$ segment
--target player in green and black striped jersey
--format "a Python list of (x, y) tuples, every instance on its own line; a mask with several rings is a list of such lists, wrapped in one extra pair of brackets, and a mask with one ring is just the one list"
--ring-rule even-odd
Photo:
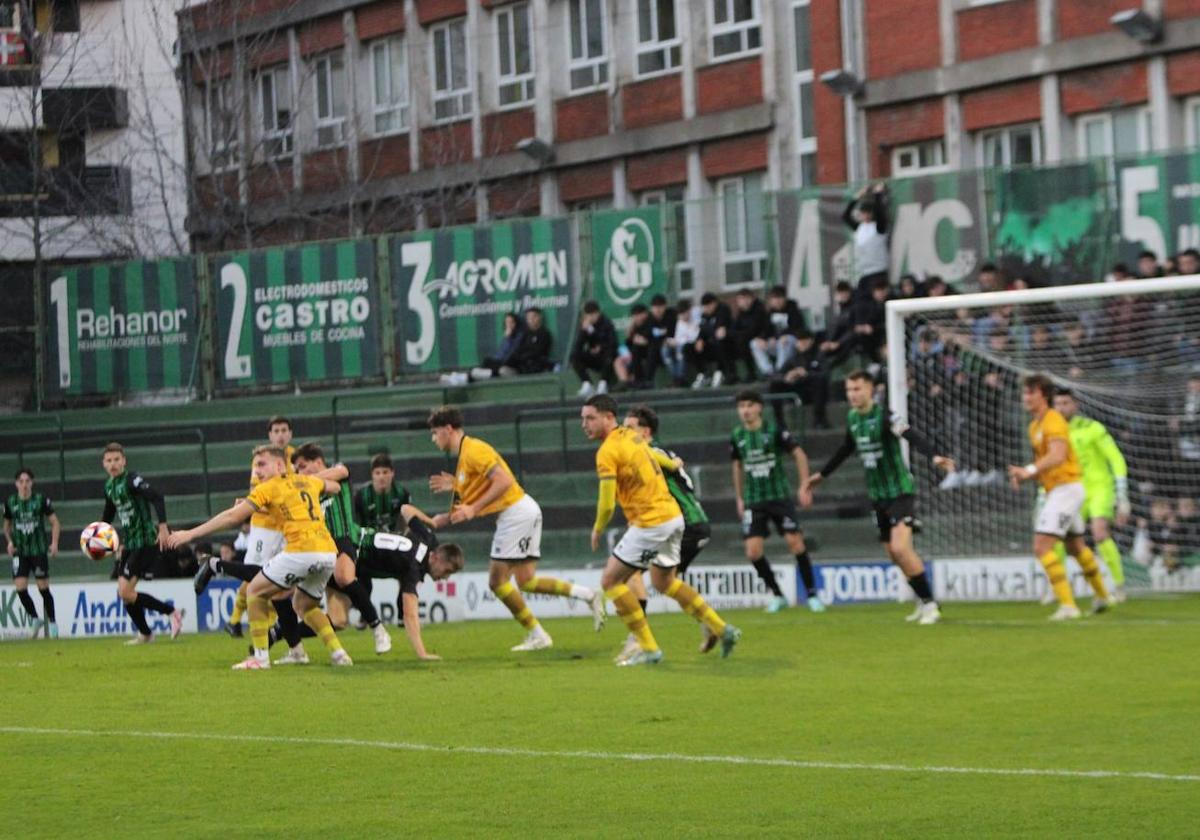
[[(104, 486), (105, 506), (100, 520), (117, 527), (121, 544), (121, 555), (117, 565), (118, 593), (139, 635), (125, 644), (141, 644), (151, 641), (152, 634), (144, 612), (148, 609), (170, 616), (171, 638), (176, 638), (181, 630), (183, 612), (147, 593), (137, 591), (138, 580), (151, 570), (159, 558), (161, 549), (166, 547), (169, 534), (164, 497), (144, 478), (128, 469), (123, 445), (114, 442), (107, 445), (102, 453), (102, 466), (109, 477)], [(157, 528), (153, 520), (156, 514), (158, 521)]]
[(371, 481), (358, 489), (354, 496), (355, 518), (361, 526), (388, 533), (403, 533), (407, 526), (402, 513), (403, 506), (412, 503), (408, 490), (395, 482), (395, 474), (392, 461), (386, 453), (378, 453), (371, 459)]
[[(12, 558), (14, 587), (33, 627), (32, 635), (35, 639), (40, 629), (46, 638), (56, 638), (58, 634), (54, 600), (49, 588), (49, 558), (57, 554), (60, 531), (60, 523), (49, 498), (33, 490), (34, 475), (30, 469), (22, 468), (16, 472), (15, 483), (16, 492), (5, 500), (3, 512), (8, 555)], [(30, 573), (35, 578), (45, 613), (44, 623), (39, 623), (37, 611), (27, 590)], [(47, 519), (51, 529), (48, 539), (46, 531)]]
[(906, 620), (932, 625), (940, 619), (940, 610), (933, 596), (923, 562), (913, 546), (914, 502), (914, 481), (904, 457), (901, 440), (907, 440), (915, 450), (930, 458), (938, 468), (952, 472), (954, 464), (950, 458), (936, 454), (934, 446), (924, 437), (888, 412), (874, 400), (874, 379), (868, 372), (859, 370), (847, 375), (846, 390), (849, 407), (845, 440), (821, 470), (809, 477), (807, 487), (810, 491), (833, 472), (850, 454), (857, 452), (865, 470), (868, 494), (874, 508), (879, 537), (890, 560), (904, 572), (919, 602), (917, 609)]
[[(806, 488), (809, 466), (806, 454), (785, 428), (763, 418), (763, 398), (757, 391), (742, 391), (735, 398), (740, 424), (733, 429), (730, 445), (733, 482), (738, 514), (741, 521), (746, 556), (774, 596), (766, 612), (776, 613), (788, 604), (764, 555), (764, 541), (773, 522), (777, 532), (783, 536), (796, 560), (798, 573), (805, 587), (808, 607), (814, 612), (824, 612), (824, 606), (817, 595), (813, 570), (801, 530), (796, 502), (805, 507), (811, 506), (811, 498)], [(800, 491), (793, 497), (785, 466), (786, 456), (790, 456), (796, 465), (801, 485)]]

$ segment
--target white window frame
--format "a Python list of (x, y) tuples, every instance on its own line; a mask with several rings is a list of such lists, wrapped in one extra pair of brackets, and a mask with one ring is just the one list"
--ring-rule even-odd
[[(262, 133), (262, 144), (264, 156), (268, 161), (290, 157), (294, 151), (295, 110), (292, 93), (290, 68), (286, 65), (276, 65), (271, 67), (261, 69), (256, 76), (255, 83), (259, 127)], [(278, 122), (280, 92), (282, 88), (288, 101), (288, 122), (286, 127), (279, 127)], [(267, 114), (266, 83), (270, 82), (273, 115)]]
[[(1116, 111), (1107, 111), (1081, 115), (1076, 122), (1076, 135), (1079, 158), (1098, 157), (1112, 157), (1117, 155), (1114, 118)], [(1133, 110), (1137, 121), (1138, 147), (1132, 154), (1148, 154), (1153, 148), (1151, 123), (1152, 115), (1149, 105), (1140, 105), (1118, 111)], [(1087, 133), (1089, 127), (1098, 124), (1105, 125), (1105, 148), (1099, 155), (1090, 155), (1087, 149)]]
[[(635, 4), (631, 22), (635, 47), (635, 78), (640, 79), (650, 78), (679, 72), (682, 64), (682, 39), (679, 34), (678, 0), (672, 0), (671, 6), (674, 18), (676, 37), (664, 40), (659, 37), (661, 25), (658, 17), (656, 0), (634, 0)], [(642, 41), (640, 29), (641, 4), (649, 3), (652, 34), (650, 39)], [(641, 57), (659, 55), (662, 59), (663, 68), (641, 71)]]
[[(792, 45), (792, 54), (791, 59), (793, 71), (792, 91), (794, 99), (795, 125), (795, 152), (797, 160), (797, 182), (801, 187), (810, 186), (803, 177), (803, 161), (806, 156), (817, 154), (817, 142), (815, 121), (815, 101), (813, 106), (814, 124), (806, 137), (804, 121), (802, 87), (807, 85), (811, 96), (815, 96), (815, 75), (811, 64), (805, 69), (798, 68), (799, 58), (798, 46), (800, 34), (795, 31), (795, 10), (802, 7), (811, 7), (811, 0), (794, 0), (791, 5)], [(811, 56), (811, 19), (808, 33), (810, 58)]]
[[(474, 112), (474, 94), (472, 82), (472, 65), (468, 34), (468, 18), (461, 17), (431, 26), (429, 33), (429, 52), (431, 91), (433, 111), (433, 123), (439, 125), (457, 122), (472, 117)], [(460, 26), (462, 30), (464, 76), (466, 81), (464, 87), (454, 87), (453, 79), (455, 66), (452, 48), (452, 30)], [(450, 87), (439, 91), (437, 85), (438, 51), (438, 36), (444, 33), (447, 50), (446, 77)], [(449, 112), (438, 117), (438, 106), (447, 103), (451, 106)]]
[[(694, 287), (694, 266), (690, 258), (691, 251), (689, 230), (691, 207), (686, 198), (686, 188), (683, 184), (670, 187), (644, 191), (638, 195), (638, 205), (643, 207), (659, 205), (663, 205), (663, 212), (675, 212), (674, 225), (678, 230), (682, 220), (682, 246), (675, 256), (679, 257), (671, 267), (676, 281), (676, 289), (681, 291), (690, 290)], [(671, 197), (670, 192), (676, 192), (679, 197)], [(676, 212), (682, 208), (682, 213)]]
[[(347, 135), (348, 92), (346, 85), (347, 77), (344, 52), (340, 49), (318, 56), (313, 62), (313, 74), (314, 92), (313, 96), (317, 149), (335, 148), (345, 144)], [(323, 115), (321, 98), (320, 94), (322, 73), (326, 74), (325, 86), (329, 96), (329, 114)], [(340, 92), (335, 83), (334, 60), (340, 61), (342, 83)], [(342, 107), (342, 114), (337, 115), (337, 103), (339, 94)]]
[[(928, 174), (948, 171), (950, 167), (946, 160), (944, 139), (940, 137), (893, 147), (891, 154), (891, 175), (895, 177), (907, 177), (920, 174)], [(941, 163), (923, 165), (919, 162), (922, 148), (937, 148)], [(916, 156), (916, 165), (902, 165), (901, 159), (907, 152)]]
[(0, 32), (4, 32), (20, 34), (22, 30), (21, 21), (21, 13), (22, 7), (19, 2), (14, 2), (11, 7), (13, 11), (13, 22), (12, 26), (0, 26)]
[(988, 141), (993, 138), (998, 138), (1001, 145), (1001, 161), (1000, 166), (1005, 167), (1024, 165), (1029, 164), (1017, 164), (1012, 161), (1013, 132), (1032, 130), (1034, 160), (1030, 163), (1035, 165), (1042, 162), (1041, 135), (1041, 122), (1031, 122), (1004, 126), (979, 132), (977, 140), (977, 161), (981, 167), (990, 167), (994, 165), (988, 157), (986, 152)]
[(1185, 141), (1189, 148), (1200, 144), (1200, 96), (1194, 96), (1184, 100)]
[[(608, 14), (608, 0), (597, 0), (600, 10), (597, 21), (593, 21), (587, 10), (588, 0), (569, 0), (567, 11), (568, 35), (568, 88), (572, 94), (601, 89), (607, 89), (612, 85), (609, 60)], [(588, 56), (589, 31), (593, 25), (598, 25), (600, 30), (601, 53), (596, 56)], [(579, 73), (590, 74), (591, 81), (582, 85), (575, 85), (575, 76)], [(584, 55), (575, 56), (573, 39), (578, 35), (581, 47)]]
[[(496, 10), (493, 16), (496, 28), (497, 82), (497, 110), (506, 110), (525, 107), (534, 101), (535, 93), (535, 70), (533, 8), (529, 2), (519, 2), (506, 5)], [(516, 71), (517, 41), (517, 10), (524, 10), (526, 23), (526, 37), (528, 41), (529, 67), (526, 72)], [(503, 58), (505, 45), (513, 66), (507, 73), (503, 67)], [(508, 102), (503, 102), (507, 89), (516, 92), (516, 98)], [(507, 21), (507, 46), (504, 42), (503, 22)]]
[[(762, 53), (762, 13), (760, 0), (750, 0), (752, 7), (752, 17), (743, 21), (733, 21), (736, 0), (711, 0), (708, 4), (710, 15), (710, 35), (709, 42), (710, 54), (709, 61), (714, 64), (739, 59)], [(739, 46), (736, 50), (718, 55), (716, 42), (719, 37), (738, 35)], [(718, 13), (722, 9), (727, 18), (725, 22), (718, 22)], [(751, 43), (757, 39), (757, 44)]]
[[(746, 213), (745, 188), (745, 177), (764, 177), (743, 175), (721, 179), (716, 184), (718, 203), (720, 238), (720, 247), (722, 270), (721, 281), (723, 289), (733, 289), (759, 287), (763, 285), (766, 266), (769, 255), (766, 250), (758, 251), (749, 251), (750, 230)], [(737, 223), (741, 240), (741, 250), (732, 250), (729, 246), (726, 225), (726, 204), (731, 194), (735, 194), (738, 198), (736, 208), (738, 216)], [(748, 264), (752, 265), (752, 279), (744, 282), (730, 282), (728, 278), (728, 268), (732, 265)]]
[[(407, 43), (401, 35), (372, 40), (367, 51), (370, 66), (372, 117), (372, 133), (376, 138), (407, 132), (409, 128), (410, 94)], [(386, 87), (385, 101), (380, 102), (379, 56), (383, 56), (383, 62), (387, 69), (387, 77), (383, 81)], [(396, 124), (386, 128), (380, 129), (381, 120), (395, 118)], [(400, 68), (403, 78), (396, 80), (392, 72), (393, 68)], [(399, 61), (394, 60), (396, 50), (400, 52)], [(402, 90), (396, 91), (397, 82)]]
[[(236, 94), (236, 90), (233, 78), (229, 77), (210, 81), (206, 84), (204, 105), (206, 157), (213, 171), (223, 171), (236, 168), (240, 160), (240, 147), (237, 115), (235, 110), (230, 110), (230, 104)], [(232, 128), (232, 134), (219, 138), (219, 128), (215, 123), (218, 113), (229, 117), (228, 128)]]

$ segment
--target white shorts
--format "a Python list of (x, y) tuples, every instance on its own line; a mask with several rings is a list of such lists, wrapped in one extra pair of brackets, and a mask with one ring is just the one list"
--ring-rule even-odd
[(282, 532), (259, 526), (252, 525), (247, 536), (247, 549), (243, 563), (261, 566), (265, 566), (267, 561), (282, 551), (284, 544), (284, 536)]
[(283, 588), (290, 588), (294, 586), (319, 601), (324, 595), (327, 583), (333, 573), (336, 560), (336, 553), (305, 552), (297, 553), (280, 552), (269, 559), (260, 572), (273, 583)]
[(518, 501), (498, 514), (490, 554), (491, 559), (512, 562), (540, 559), (543, 516), (540, 507), (531, 496), (525, 495)]
[(1062, 538), (1068, 536), (1081, 536), (1086, 532), (1081, 512), (1086, 497), (1082, 483), (1075, 482), (1056, 486), (1046, 494), (1037, 515), (1034, 529), (1035, 533), (1053, 535)]
[(672, 568), (679, 565), (682, 539), (685, 525), (683, 517), (679, 516), (660, 524), (648, 527), (629, 526), (613, 551), (613, 555), (624, 564), (645, 571), (651, 564), (663, 568)]

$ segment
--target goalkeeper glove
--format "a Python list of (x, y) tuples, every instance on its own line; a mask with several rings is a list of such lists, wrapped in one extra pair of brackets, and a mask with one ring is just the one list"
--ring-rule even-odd
[(1131, 506), (1128, 494), (1128, 481), (1126, 477), (1117, 477), (1115, 481), (1116, 487), (1117, 504), (1116, 505), (1118, 515), (1122, 517), (1128, 517), (1131, 513)]

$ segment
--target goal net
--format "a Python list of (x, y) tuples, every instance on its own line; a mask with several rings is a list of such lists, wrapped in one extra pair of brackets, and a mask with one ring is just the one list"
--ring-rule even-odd
[(1200, 275), (900, 301), (888, 303), (888, 386), (890, 408), (955, 458), (960, 471), (947, 479), (920, 456), (912, 458), (923, 530), (920, 546), (926, 557), (993, 557), (1029, 555), (1036, 481), (1015, 492), (1007, 483), (1006, 466), (1032, 461), (1026, 430), (1029, 419), (1021, 405), (1021, 381), (1028, 373), (1043, 373), (1076, 396), (1080, 414), (1105, 423), (1126, 459), (1132, 516), (1114, 532), (1133, 586), (1148, 581), (1150, 567), (1181, 568), (1200, 560), (1200, 513), (1195, 510), (1200, 491)]

